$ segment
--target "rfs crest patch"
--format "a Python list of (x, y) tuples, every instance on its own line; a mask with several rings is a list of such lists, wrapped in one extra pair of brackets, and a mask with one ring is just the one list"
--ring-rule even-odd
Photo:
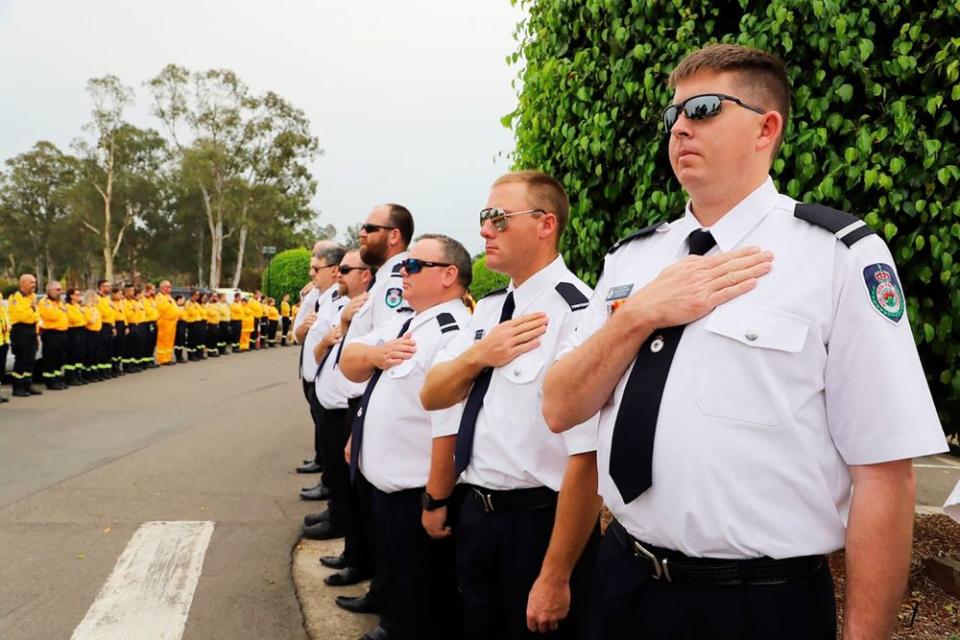
[(901, 286), (892, 267), (885, 264), (880, 263), (868, 266), (864, 270), (864, 279), (870, 300), (877, 311), (883, 316), (894, 323), (898, 323), (905, 313), (905, 302)]

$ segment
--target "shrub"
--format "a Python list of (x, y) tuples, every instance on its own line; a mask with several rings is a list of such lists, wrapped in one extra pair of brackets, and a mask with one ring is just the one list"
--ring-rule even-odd
[(311, 252), (305, 248), (297, 248), (280, 252), (272, 258), (268, 266), (263, 272), (261, 280), (261, 290), (268, 296), (276, 299), (278, 305), (284, 294), (289, 293), (291, 297), (291, 303), (299, 299), (299, 293), (302, 288), (310, 279), (309, 274)]
[(473, 277), (470, 289), (471, 294), (476, 301), (491, 291), (506, 287), (510, 279), (506, 276), (493, 271), (486, 267), (486, 259), (484, 255), (475, 260), (472, 266), (472, 271)]
[(669, 167), (659, 113), (673, 98), (665, 79), (686, 53), (715, 41), (738, 43), (770, 51), (786, 60), (793, 92), (793, 117), (771, 174), (781, 191), (798, 200), (821, 203), (859, 215), (887, 241), (899, 266), (914, 332), (934, 396), (948, 433), (960, 430), (960, 381), (957, 363), (960, 350), (960, 267), (953, 264), (960, 255), (960, 168), (957, 161), (960, 124), (953, 114), (960, 105), (960, 3), (913, 0), (800, 0), (688, 2), (593, 0), (520, 0), (529, 12), (515, 34), (521, 46), (511, 59), (525, 61), (517, 109), (503, 119), (516, 129), (515, 168), (542, 168), (561, 179), (571, 196), (571, 221), (562, 246), (569, 266), (588, 283), (595, 283), (605, 250), (627, 231), (683, 214), (684, 196)]

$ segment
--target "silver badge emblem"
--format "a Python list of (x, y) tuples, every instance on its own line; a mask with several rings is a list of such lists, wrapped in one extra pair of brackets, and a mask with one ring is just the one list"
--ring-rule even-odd
[(757, 340), (759, 336), (757, 332), (754, 330), (749, 330), (745, 333), (745, 337), (747, 340), (752, 342)]
[(663, 337), (658, 337), (651, 342), (650, 348), (653, 353), (657, 353), (661, 351), (664, 345)]

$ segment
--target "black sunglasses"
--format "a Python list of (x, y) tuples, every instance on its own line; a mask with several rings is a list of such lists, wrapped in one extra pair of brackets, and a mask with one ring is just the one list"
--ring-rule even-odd
[(443, 263), (426, 261), (413, 258), (409, 258), (404, 260), (400, 263), (402, 267), (410, 275), (418, 273), (425, 267), (444, 267), (455, 266), (448, 263)]
[(380, 225), (369, 223), (361, 224), (359, 228), (369, 234), (375, 233), (380, 230), (392, 230), (398, 228), (395, 226), (390, 226)]
[(310, 267), (310, 271), (311, 273), (318, 272), (324, 269), (339, 267), (339, 264), (329, 264), (331, 265), (326, 265), (318, 267), (314, 267), (312, 264)]
[(701, 120), (713, 117), (719, 114), (724, 101), (732, 102), (742, 107), (760, 114), (766, 114), (765, 110), (745, 103), (736, 97), (718, 93), (716, 94), (703, 94), (690, 97), (680, 103), (670, 105), (663, 110), (662, 115), (664, 125), (667, 133), (671, 131), (677, 120), (681, 111), (691, 120)]
[(369, 267), (355, 266), (343, 265), (341, 264), (339, 268), (340, 269), (340, 273), (346, 275), (353, 271), (358, 270), (365, 270), (369, 271), (370, 269)]

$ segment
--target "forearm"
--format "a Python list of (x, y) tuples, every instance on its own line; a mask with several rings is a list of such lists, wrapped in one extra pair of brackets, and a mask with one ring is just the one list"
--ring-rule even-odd
[(308, 331), (309, 331), (309, 327), (305, 323), (301, 323), (299, 326), (295, 327), (294, 331), (294, 335), (295, 339), (298, 344), (302, 344)]
[(324, 342), (319, 342), (314, 349), (314, 358), (316, 363), (318, 364), (323, 361), (323, 360), (330, 351), (331, 347)]
[(453, 491), (456, 481), (454, 458), (456, 435), (437, 437), (432, 439), (431, 463), (426, 487), (426, 491), (435, 499), (443, 499), (448, 497)]
[(596, 525), (602, 501), (597, 492), (597, 467), (595, 451), (570, 457), (559, 496), (553, 531), (541, 570), (541, 578), (561, 582), (567, 582), (580, 556)]
[(895, 462), (854, 467), (854, 494), (850, 511), (846, 542), (846, 603), (842, 637), (846, 640), (880, 640), (890, 637), (904, 592), (910, 565), (915, 493), (915, 481), (911, 460), (900, 460)]
[(466, 397), (474, 381), (484, 368), (476, 357), (475, 349), (471, 348), (454, 360), (437, 364), (430, 369), (420, 393), (421, 403), (427, 411), (450, 408)]
[(371, 378), (376, 368), (375, 357), (379, 348), (373, 346), (354, 343), (343, 347), (341, 358), (339, 365), (344, 376), (352, 382), (363, 382)]
[(543, 414), (550, 429), (557, 433), (564, 431), (584, 422), (599, 411), (606, 403), (629, 366), (635, 358), (640, 347), (654, 330), (645, 324), (636, 324), (614, 314), (605, 324), (582, 345), (560, 359), (550, 367), (544, 380), (543, 395)]

